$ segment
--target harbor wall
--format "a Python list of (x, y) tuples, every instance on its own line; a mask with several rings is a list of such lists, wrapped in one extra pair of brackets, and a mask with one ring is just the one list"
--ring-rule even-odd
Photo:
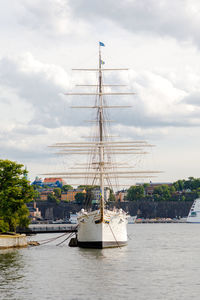
[(27, 245), (27, 238), (25, 234), (8, 235), (4, 234), (6, 235), (0, 235), (0, 249), (14, 248), (17, 247), (26, 247)]
[[(193, 202), (191, 201), (163, 201), (157, 202), (151, 201), (137, 200), (139, 201), (120, 202), (122, 203), (117, 202), (113, 202), (109, 203), (108, 208), (112, 208), (114, 207), (121, 208), (126, 211), (131, 215), (138, 215), (138, 217), (149, 218), (154, 218), (158, 217), (165, 218), (170, 218), (183, 217), (188, 215), (190, 209)], [(75, 213), (79, 211), (83, 206), (78, 204), (62, 202), (58, 204), (41, 201), (37, 202), (37, 206), (41, 212), (43, 218), (49, 220), (62, 219), (66, 219), (66, 217), (69, 217), (70, 212)]]
[(193, 202), (189, 201), (162, 201), (158, 202), (150, 201), (140, 201), (142, 200), (138, 201), (123, 202), (116, 206), (121, 208), (126, 211), (132, 216), (137, 215), (138, 217), (145, 218), (175, 218), (184, 217), (188, 215), (190, 209)]

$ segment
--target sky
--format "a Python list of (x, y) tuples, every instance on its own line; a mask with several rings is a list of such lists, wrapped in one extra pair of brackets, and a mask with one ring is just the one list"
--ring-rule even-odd
[(26, 166), (31, 180), (42, 173), (65, 169), (76, 161), (76, 157), (61, 158), (56, 156), (48, 146), (56, 142), (83, 141), (83, 136), (89, 135), (90, 129), (85, 121), (93, 115), (89, 112), (70, 109), (71, 105), (91, 104), (93, 99), (65, 96), (64, 93), (76, 91), (74, 83), (83, 84), (95, 83), (96, 75), (73, 72), (72, 68), (90, 68), (97, 67), (98, 57), (98, 42), (102, 41), (105, 45), (102, 49), (102, 57), (107, 68), (129, 68), (128, 72), (110, 72), (104, 79), (105, 83), (128, 84), (126, 91), (135, 92), (133, 96), (110, 98), (106, 99), (110, 104), (132, 105), (131, 109), (114, 111), (110, 114), (115, 121), (112, 130), (113, 134), (120, 135), (121, 139), (146, 140), (150, 143), (156, 145), (145, 157), (135, 159), (134, 164), (140, 169), (140, 162), (143, 167), (164, 171), (151, 181), (158, 182), (172, 182), (179, 179), (185, 179), (190, 176), (199, 177), (200, 119), (200, 2), (196, 0), (104, 0), (100, 1), (92, 0), (15, 0), (0, 2), (0, 34), (1, 38), (0, 57), (0, 148), (1, 158), (18, 161)]

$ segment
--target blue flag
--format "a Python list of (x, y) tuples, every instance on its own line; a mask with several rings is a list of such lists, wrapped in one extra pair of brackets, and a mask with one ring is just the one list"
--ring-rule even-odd
[(105, 63), (102, 59), (101, 62), (102, 65), (105, 64)]
[(99, 42), (100, 47), (101, 46), (104, 46), (105, 48), (105, 44), (103, 42)]

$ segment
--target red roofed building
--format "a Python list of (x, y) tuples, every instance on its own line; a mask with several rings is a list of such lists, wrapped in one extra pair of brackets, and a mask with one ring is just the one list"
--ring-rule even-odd
[(51, 177), (49, 178), (44, 178), (43, 183), (43, 185), (53, 186), (58, 187), (62, 187), (65, 183), (65, 182), (62, 178), (58, 177), (54, 178), (56, 177)]
[(46, 183), (56, 183), (54, 182), (58, 181), (63, 183), (65, 181), (61, 178), (56, 178), (50, 177), (52, 178), (44, 178), (43, 182)]

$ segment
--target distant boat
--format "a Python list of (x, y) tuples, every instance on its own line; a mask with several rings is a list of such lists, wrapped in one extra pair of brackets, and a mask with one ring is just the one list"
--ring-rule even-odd
[(129, 216), (128, 219), (128, 224), (134, 224), (136, 222), (137, 216), (138, 215), (134, 216)]
[(192, 205), (187, 218), (187, 223), (200, 223), (200, 198), (196, 198), (198, 199), (195, 199)]
[(77, 224), (78, 223), (77, 218), (77, 214), (71, 214), (70, 212), (70, 216), (69, 221), (71, 224)]

